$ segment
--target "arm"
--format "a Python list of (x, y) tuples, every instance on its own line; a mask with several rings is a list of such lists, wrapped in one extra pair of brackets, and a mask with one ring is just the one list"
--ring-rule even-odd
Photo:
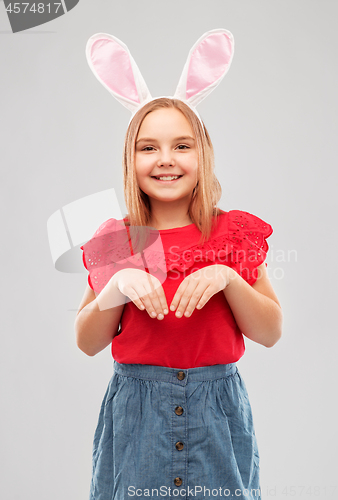
[(268, 347), (272, 347), (280, 338), (282, 334), (282, 312), (280, 304), (269, 280), (264, 262), (258, 268), (258, 278), (252, 287), (234, 270), (232, 270), (232, 276), (228, 285), (223, 291), (226, 299), (231, 309), (239, 328), (244, 335), (254, 341)]
[[(117, 288), (111, 279), (96, 298), (94, 291), (87, 285), (75, 322), (76, 341), (78, 347), (89, 356), (93, 356), (102, 350), (110, 344), (117, 333), (125, 302), (125, 297)], [(120, 304), (113, 307), (112, 304)]]

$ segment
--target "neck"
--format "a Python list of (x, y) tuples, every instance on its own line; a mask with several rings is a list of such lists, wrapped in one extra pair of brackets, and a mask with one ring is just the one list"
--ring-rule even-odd
[(167, 219), (161, 219), (161, 221), (157, 221), (153, 219), (149, 222), (148, 226), (160, 230), (186, 226), (190, 224), (192, 224), (192, 220), (188, 215), (187, 217), (179, 219), (177, 218), (171, 217)]
[(159, 230), (164, 229), (169, 229), (177, 227), (182, 227), (191, 224), (192, 222), (188, 212), (188, 207), (185, 203), (184, 207), (180, 204), (174, 205), (171, 203), (162, 204), (158, 205), (153, 203), (151, 205), (151, 219), (148, 225), (154, 228)]

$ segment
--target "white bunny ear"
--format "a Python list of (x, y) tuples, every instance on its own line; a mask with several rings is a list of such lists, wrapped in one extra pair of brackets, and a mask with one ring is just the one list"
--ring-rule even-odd
[(126, 45), (117, 38), (111, 35), (103, 33), (97, 33), (89, 38), (86, 47), (86, 56), (89, 65), (94, 74), (104, 87), (124, 106), (134, 113), (144, 104), (152, 98), (143, 78), (139, 70)]
[(207, 32), (199, 38), (190, 51), (175, 93), (174, 98), (186, 101), (194, 107), (200, 102), (216, 88), (229, 69), (231, 64), (234, 52), (234, 39), (232, 34), (228, 31), (224, 29), (216, 29)]

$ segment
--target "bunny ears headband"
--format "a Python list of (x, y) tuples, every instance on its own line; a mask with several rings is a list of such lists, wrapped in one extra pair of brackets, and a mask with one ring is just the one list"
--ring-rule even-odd
[[(147, 103), (155, 99), (151, 95), (138, 67), (125, 44), (117, 38), (111, 35), (103, 33), (99, 33), (90, 37), (86, 46), (86, 55), (88, 63), (95, 76), (101, 83), (118, 101), (132, 112), (132, 116)], [(195, 107), (216, 88), (230, 68), (234, 52), (234, 39), (232, 34), (224, 29), (215, 29), (205, 33), (199, 38), (190, 51), (174, 95), (169, 97), (185, 102), (195, 113), (199, 117)]]

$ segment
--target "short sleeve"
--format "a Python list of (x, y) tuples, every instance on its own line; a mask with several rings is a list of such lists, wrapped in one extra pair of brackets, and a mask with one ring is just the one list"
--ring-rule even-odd
[(116, 219), (109, 219), (99, 226), (90, 240), (81, 246), (83, 263), (88, 272), (88, 284), (95, 292), (99, 293), (105, 285), (104, 282), (108, 281), (107, 279), (109, 272), (109, 268), (106, 270), (107, 262), (107, 254), (108, 240), (112, 237), (116, 230)]
[(122, 269), (129, 268), (137, 268), (147, 271), (148, 267), (154, 270), (153, 274), (163, 280), (163, 262), (163, 250), (160, 239), (156, 237), (154, 242), (151, 238), (146, 240), (149, 247), (143, 246), (141, 251), (133, 251), (133, 247), (129, 229), (125, 224), (123, 220), (109, 219), (98, 227), (91, 239), (80, 247), (83, 252), (82, 256), (84, 265), (88, 272), (88, 285), (98, 294), (101, 292), (113, 275)]
[(230, 242), (234, 245), (229, 265), (238, 272), (238, 273), (248, 284), (253, 285), (256, 281), (258, 277), (258, 272), (257, 268), (265, 261), (269, 247), (266, 239), (273, 233), (273, 229), (271, 225), (253, 214), (247, 212), (236, 210), (229, 211), (228, 229)]
[(131, 258), (133, 254), (130, 241), (129, 233), (124, 223), (112, 218), (101, 224), (89, 241), (80, 247), (83, 252), (83, 263), (88, 272), (88, 283), (95, 293), (100, 293), (114, 274), (125, 267), (125, 263)]

